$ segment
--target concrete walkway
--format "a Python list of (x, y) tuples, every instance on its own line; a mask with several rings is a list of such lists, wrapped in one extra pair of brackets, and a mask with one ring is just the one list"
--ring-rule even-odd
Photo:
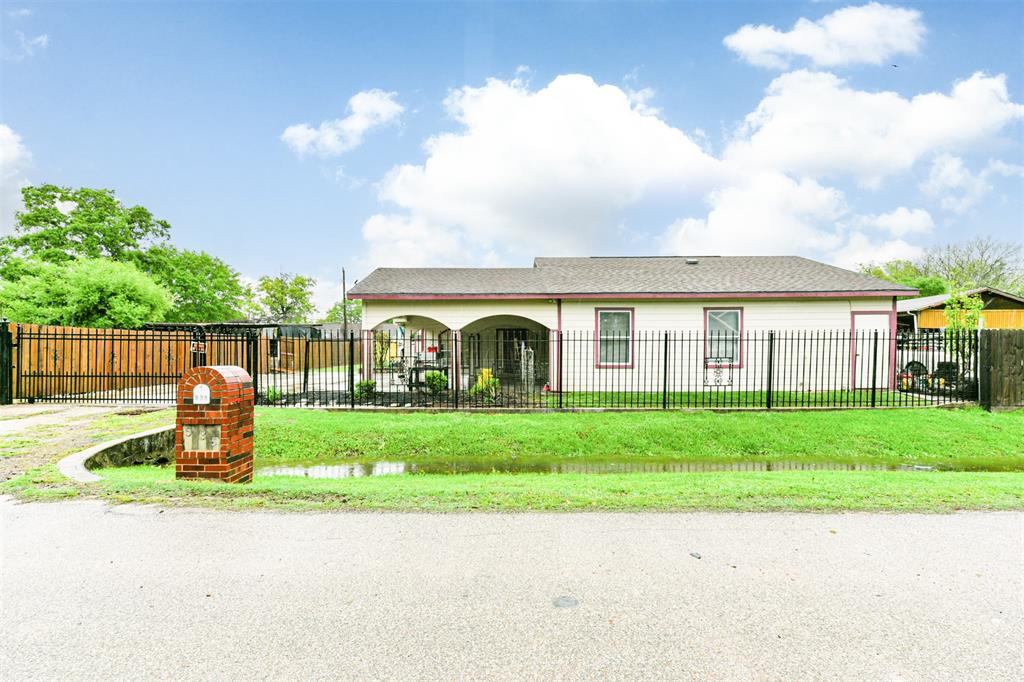
[(1012, 680), (1024, 678), (1021, 643), (1024, 639), (1024, 514), (897, 515), (681, 514), (329, 514), (231, 513), (133, 506), (111, 507), (98, 502), (23, 505), (2, 499), (2, 633), (0, 665), (6, 679), (738, 679)]

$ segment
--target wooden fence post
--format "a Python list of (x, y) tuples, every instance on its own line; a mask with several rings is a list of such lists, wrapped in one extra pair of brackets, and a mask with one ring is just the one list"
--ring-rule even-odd
[(1008, 409), (1017, 409), (1024, 406), (1024, 330), (995, 330), (985, 329), (981, 334), (980, 366), (979, 371), (980, 394), (982, 406), (989, 410)]
[(992, 378), (991, 355), (991, 342), (990, 331), (986, 329), (981, 329), (979, 335), (978, 368), (979, 396), (979, 402), (982, 407), (987, 410), (991, 410), (991, 384)]

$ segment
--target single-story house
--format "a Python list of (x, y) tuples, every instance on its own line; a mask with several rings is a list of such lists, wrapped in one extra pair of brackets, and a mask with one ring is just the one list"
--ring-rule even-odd
[[(670, 360), (653, 336), (667, 332), (703, 338), (698, 366), (737, 373), (764, 363), (763, 351), (744, 348), (751, 333), (779, 330), (831, 331), (846, 338), (846, 360), (830, 360), (838, 367), (845, 363), (848, 383), (860, 350), (850, 347), (849, 334), (879, 330), (894, 357), (897, 298), (916, 295), (918, 290), (802, 257), (789, 256), (701, 257), (576, 257), (536, 258), (531, 268), (377, 268), (353, 287), (349, 296), (363, 300), (364, 375), (387, 358), (373, 357), (373, 332), (386, 324), (403, 325), (408, 346), (402, 353), (437, 366), (449, 366), (462, 386), (471, 384), (481, 371), (527, 375), (558, 390), (562, 376), (584, 376), (591, 383), (617, 377), (637, 385)], [(671, 363), (682, 362), (680, 352), (672, 352)]]
[[(977, 295), (982, 299), (984, 306), (982, 310), (980, 323), (982, 327), (992, 329), (1024, 329), (1024, 297), (989, 287), (970, 289), (964, 293), (970, 295)], [(915, 330), (942, 329), (948, 326), (944, 308), (951, 295), (947, 293), (933, 296), (904, 299), (897, 302), (897, 322), (900, 329)]]

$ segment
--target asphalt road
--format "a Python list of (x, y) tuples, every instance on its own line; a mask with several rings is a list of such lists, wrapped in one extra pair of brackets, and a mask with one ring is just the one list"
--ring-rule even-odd
[(2, 539), (2, 635), (0, 662), (4, 679), (686, 679), (759, 679), (992, 680), (1024, 678), (1024, 514), (897, 515), (695, 514), (335, 514), (231, 513), (132, 506), (112, 507), (101, 503), (17, 504), (6, 498), (0, 501)]

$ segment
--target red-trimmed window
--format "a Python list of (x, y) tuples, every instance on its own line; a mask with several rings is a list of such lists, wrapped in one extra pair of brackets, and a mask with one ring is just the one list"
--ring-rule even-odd
[(596, 309), (596, 318), (597, 336), (596, 343), (597, 367), (631, 367), (633, 362), (632, 351), (633, 319), (634, 311), (629, 307), (619, 309)]
[(743, 321), (743, 308), (705, 308), (705, 362), (708, 367), (726, 367), (737, 368), (742, 367), (743, 357), (742, 339)]

